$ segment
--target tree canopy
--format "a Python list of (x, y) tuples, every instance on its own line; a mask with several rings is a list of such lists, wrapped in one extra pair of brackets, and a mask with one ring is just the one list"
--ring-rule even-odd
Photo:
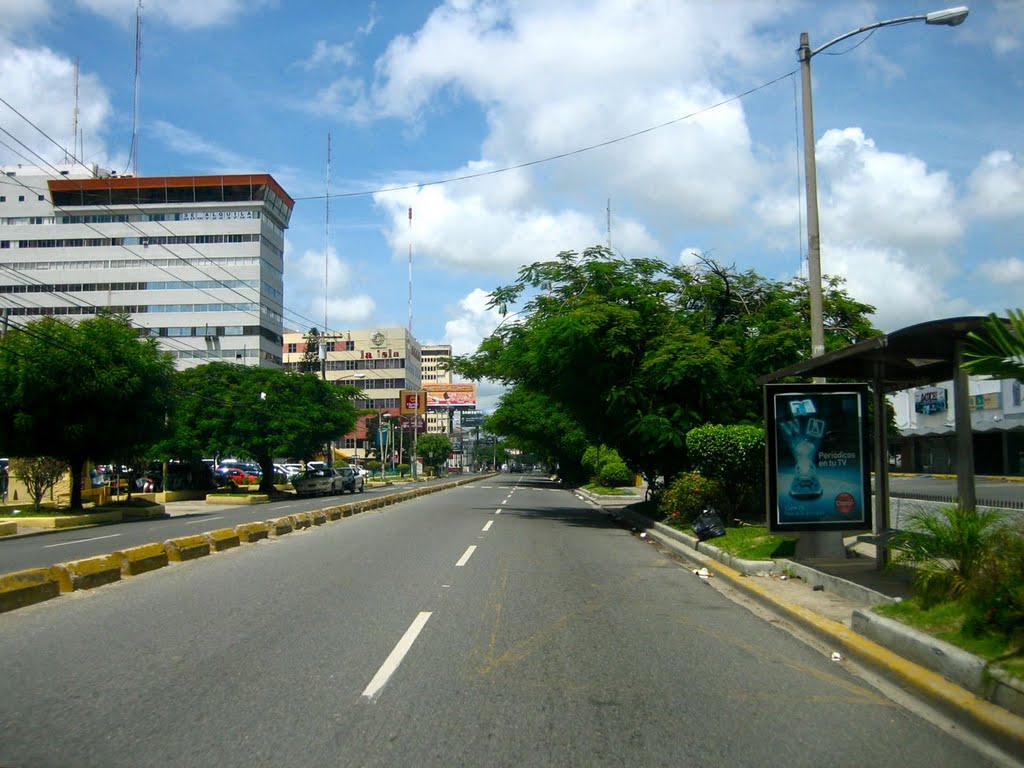
[[(489, 304), (505, 315), (505, 322), (470, 355), (454, 359), (453, 368), (469, 379), (492, 379), (512, 387), (492, 417), (508, 434), (536, 440), (537, 419), (518, 420), (526, 402), (548, 414), (564, 416), (592, 443), (614, 447), (630, 467), (650, 478), (663, 474), (670, 477), (687, 467), (685, 434), (702, 423), (752, 423), (761, 421), (762, 395), (755, 378), (809, 356), (809, 305), (805, 282), (782, 283), (724, 266), (702, 255), (691, 265), (671, 265), (656, 259), (623, 260), (602, 246), (582, 252), (563, 251), (554, 260), (523, 266), (515, 283), (493, 290)], [(826, 348), (833, 349), (878, 334), (866, 317), (874, 308), (850, 299), (838, 278), (827, 278), (825, 294)], [(511, 309), (522, 301), (521, 311), (511, 314)]]
[(964, 370), (973, 375), (989, 375), (1001, 378), (1024, 379), (1024, 310), (1012, 310), (1007, 310), (1008, 319), (1003, 320), (993, 313), (988, 316), (980, 333), (969, 333), (965, 352)]
[(354, 387), (325, 382), (317, 374), (290, 372), (279, 369), (212, 363), (179, 372), (176, 378), (176, 396), (172, 417), (173, 433), (162, 447), (164, 454), (180, 458), (232, 454), (253, 459), (259, 463), (263, 471), (260, 488), (263, 493), (273, 489), (273, 457), (309, 458), (324, 451), (325, 443), (354, 429), (358, 412), (354, 402), (360, 391)]
[(86, 459), (103, 460), (139, 452), (159, 439), (164, 429), (170, 403), (173, 368), (172, 357), (158, 349), (155, 338), (140, 340), (138, 331), (124, 316), (101, 314), (75, 324), (48, 317), (11, 330), (0, 341), (0, 443), (11, 456), (29, 457), (50, 456), (66, 461), (72, 477), (71, 508), (80, 509), (82, 505), (80, 479)]

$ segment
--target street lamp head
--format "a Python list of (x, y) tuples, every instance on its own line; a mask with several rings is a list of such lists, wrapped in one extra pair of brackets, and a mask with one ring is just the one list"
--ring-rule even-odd
[(926, 14), (925, 21), (927, 24), (936, 25), (957, 26), (965, 21), (969, 12), (969, 8), (965, 6), (959, 6)]

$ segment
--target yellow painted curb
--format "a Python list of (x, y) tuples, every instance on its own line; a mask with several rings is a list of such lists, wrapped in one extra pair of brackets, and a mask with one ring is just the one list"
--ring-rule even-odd
[(313, 524), (317, 526), (325, 524), (327, 521), (327, 513), (323, 510), (319, 510), (308, 513)]
[(0, 536), (12, 535), (17, 533), (17, 523), (12, 521), (10, 522), (0, 522)]
[(293, 529), (298, 530), (311, 527), (312, 521), (309, 513), (305, 512), (300, 512), (288, 516), (292, 522)]
[(199, 534), (173, 538), (164, 542), (168, 560), (172, 562), (181, 562), (209, 555), (211, 550), (209, 540), (203, 535)]
[(0, 613), (44, 601), (59, 596), (60, 592), (59, 577), (51, 567), (27, 569), (0, 576)]
[(255, 522), (238, 525), (233, 529), (237, 532), (242, 542), (251, 543), (267, 538), (269, 533), (269, 525), (264, 522)]
[(939, 675), (912, 662), (860, 635), (845, 625), (823, 617), (805, 608), (781, 600), (757, 584), (753, 577), (748, 577), (718, 562), (713, 568), (714, 572), (738, 587), (773, 605), (823, 638), (838, 645), (849, 655), (893, 677), (927, 697), (932, 701), (969, 719), (1003, 744), (1017, 751), (1024, 751), (1024, 720), (1005, 709), (983, 699)]
[(235, 530), (231, 528), (225, 528), (203, 533), (210, 545), (212, 551), (219, 552), (231, 548), (240, 546), (241, 540), (240, 534)]
[(168, 558), (166, 550), (163, 544), (151, 543), (122, 550), (114, 553), (120, 564), (122, 575), (127, 576), (137, 575), (164, 567), (168, 564)]
[(58, 577), (61, 592), (65, 593), (83, 589), (89, 589), (120, 581), (122, 574), (119, 560), (113, 555), (107, 554), (59, 564), (53, 566)]
[(279, 536), (293, 532), (293, 522), (290, 516), (286, 516), (279, 518), (273, 519), (266, 521), (269, 528), (270, 535)]

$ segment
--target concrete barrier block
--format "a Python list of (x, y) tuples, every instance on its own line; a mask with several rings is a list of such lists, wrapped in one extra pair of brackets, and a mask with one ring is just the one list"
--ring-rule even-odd
[(311, 527), (312, 523), (310, 513), (304, 512), (296, 513), (289, 516), (292, 521), (293, 530), (299, 530)]
[(172, 562), (181, 562), (199, 558), (210, 554), (210, 544), (207, 538), (201, 534), (173, 538), (164, 542), (168, 560)]
[(119, 551), (114, 553), (120, 565), (122, 576), (132, 576), (165, 567), (168, 563), (168, 557), (164, 545), (160, 543), (151, 543)]
[(17, 523), (12, 521), (0, 522), (0, 536), (12, 535), (17, 533)]
[(342, 518), (343, 512), (342, 507), (332, 507), (325, 511), (329, 520), (334, 522)]
[(240, 534), (234, 529), (230, 528), (225, 528), (207, 532), (204, 535), (210, 545), (211, 551), (218, 552), (231, 548), (240, 546), (241, 540)]
[(60, 592), (59, 576), (52, 567), (30, 569), (14, 572), (0, 576), (0, 613), (44, 601), (59, 596)]
[(122, 573), (119, 560), (113, 555), (101, 555), (60, 564), (53, 566), (58, 577), (61, 591), (63, 593), (86, 589), (90, 589), (121, 580)]
[(293, 532), (293, 522), (290, 516), (285, 517), (277, 518), (266, 521), (269, 528), (269, 534), (273, 536), (280, 536)]
[(317, 526), (325, 524), (327, 521), (327, 514), (325, 510), (317, 510), (309, 514), (312, 524)]
[(239, 535), (241, 541), (245, 543), (251, 543), (268, 538), (270, 526), (265, 522), (254, 522), (239, 525), (234, 528), (235, 532)]

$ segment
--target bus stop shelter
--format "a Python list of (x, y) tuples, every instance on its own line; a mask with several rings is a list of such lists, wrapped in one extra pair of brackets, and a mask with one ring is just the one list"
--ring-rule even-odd
[(877, 538), (889, 529), (889, 498), (888, 451), (885, 396), (893, 392), (949, 380), (953, 382), (954, 425), (956, 439), (957, 494), (963, 507), (973, 510), (976, 506), (974, 462), (969, 397), (968, 376), (960, 369), (968, 333), (980, 331), (987, 317), (969, 316), (937, 320), (907, 327), (777, 370), (758, 379), (758, 384), (763, 385), (793, 378), (810, 377), (846, 381), (864, 381), (871, 387), (875, 418), (872, 438), (875, 484), (873, 532)]

